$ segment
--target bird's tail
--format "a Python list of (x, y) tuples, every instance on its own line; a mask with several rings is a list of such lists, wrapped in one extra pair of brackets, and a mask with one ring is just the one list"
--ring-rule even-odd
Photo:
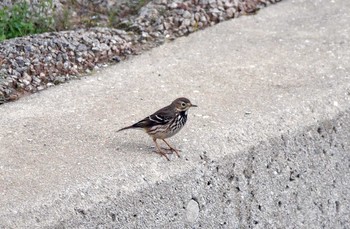
[(128, 129), (134, 128), (132, 126), (128, 126), (123, 128), (122, 128), (117, 131), (118, 132)]
[(133, 125), (122, 128), (117, 131), (118, 132), (129, 129), (134, 129), (139, 128), (141, 127), (137, 126), (135, 124)]

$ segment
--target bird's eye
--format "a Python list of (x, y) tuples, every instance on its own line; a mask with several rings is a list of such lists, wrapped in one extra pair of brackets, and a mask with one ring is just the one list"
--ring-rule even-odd
[(181, 105), (182, 107), (186, 107), (186, 103), (184, 102), (182, 102)]

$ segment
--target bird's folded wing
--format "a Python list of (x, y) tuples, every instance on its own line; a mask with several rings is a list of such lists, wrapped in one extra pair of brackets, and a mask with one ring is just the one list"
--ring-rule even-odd
[(167, 123), (171, 120), (171, 117), (163, 115), (164, 114), (153, 114), (148, 117), (149, 121), (154, 123), (155, 124), (161, 124), (163, 125)]
[(147, 128), (158, 125), (164, 125), (168, 123), (174, 118), (173, 115), (174, 117), (173, 113), (165, 109), (162, 109), (149, 116), (139, 122), (135, 124), (138, 127)]

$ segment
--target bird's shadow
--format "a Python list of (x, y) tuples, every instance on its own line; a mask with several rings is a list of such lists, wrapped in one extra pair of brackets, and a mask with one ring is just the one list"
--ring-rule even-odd
[[(112, 138), (106, 146), (108, 148), (115, 151), (122, 152), (137, 152), (151, 154), (159, 152), (151, 140), (149, 143), (145, 142), (135, 141), (134, 142), (128, 141), (121, 141), (121, 140), (117, 138)], [(169, 147), (161, 145), (161, 149), (167, 154), (171, 154), (174, 152), (169, 149)]]
[(115, 145), (119, 152), (120, 151), (151, 151), (155, 149), (155, 147), (150, 144), (139, 142), (114, 142), (113, 145)]

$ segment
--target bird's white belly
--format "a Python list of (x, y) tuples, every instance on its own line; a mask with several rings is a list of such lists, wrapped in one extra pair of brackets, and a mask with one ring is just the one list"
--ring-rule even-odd
[(158, 127), (154, 134), (152, 134), (152, 137), (158, 139), (163, 139), (171, 137), (178, 133), (182, 128), (182, 127), (174, 129), (176, 130), (170, 131), (168, 130), (169, 126), (165, 127), (167, 128), (163, 127)]

